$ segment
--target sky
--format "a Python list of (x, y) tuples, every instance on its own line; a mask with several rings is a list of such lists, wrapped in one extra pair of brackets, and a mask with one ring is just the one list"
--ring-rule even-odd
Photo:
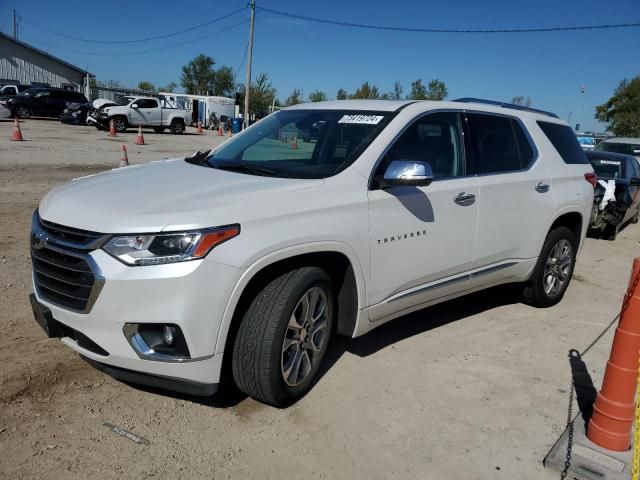
[[(516, 96), (531, 97), (533, 107), (554, 111), (559, 117), (581, 124), (581, 130), (604, 130), (593, 118), (595, 106), (605, 102), (622, 79), (640, 75), (640, 28), (542, 33), (497, 34), (439, 34), (372, 30), (324, 24), (284, 17), (260, 10), (260, 6), (302, 15), (347, 22), (406, 27), (476, 29), (546, 27), (640, 22), (640, 0), (584, 0), (580, 2), (556, 0), (458, 0), (454, 2), (430, 2), (422, 0), (365, 0), (308, 2), (289, 0), (257, 0), (252, 74), (267, 73), (283, 102), (296, 87), (306, 95), (318, 88), (334, 99), (339, 87), (353, 93), (365, 80), (383, 92), (392, 91), (395, 80), (401, 82), (407, 95), (412, 81), (437, 78), (447, 83), (449, 98), (472, 97), (509, 101)], [(201, 52), (214, 58), (218, 66), (229, 66), (238, 73), (237, 83), (244, 83), (246, 72), (243, 63), (249, 32), (247, 0), (208, 1), (178, 3), (158, 0), (121, 3), (67, 0), (56, 4), (46, 0), (0, 0), (0, 30), (12, 35), (12, 8), (18, 12), (18, 38), (92, 72), (100, 80), (117, 80), (129, 87), (144, 79), (160, 86), (180, 82), (181, 67)], [(237, 10), (242, 11), (206, 26), (171, 37), (138, 43), (94, 43), (66, 38), (60, 34), (101, 41), (118, 42), (148, 38), (187, 29)]]

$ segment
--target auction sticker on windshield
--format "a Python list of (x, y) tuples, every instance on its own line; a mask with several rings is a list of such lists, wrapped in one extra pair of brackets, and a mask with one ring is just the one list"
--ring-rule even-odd
[(353, 115), (344, 115), (337, 123), (365, 124), (369, 124), (374, 125), (379, 123), (384, 117), (375, 115), (351, 114)]

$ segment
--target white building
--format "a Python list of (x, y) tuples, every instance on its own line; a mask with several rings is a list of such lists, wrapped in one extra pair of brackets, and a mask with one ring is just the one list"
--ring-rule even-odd
[(17, 83), (30, 85), (47, 86), (62, 88), (83, 92), (88, 96), (89, 79), (95, 76), (80, 68), (26, 43), (0, 32), (0, 83)]

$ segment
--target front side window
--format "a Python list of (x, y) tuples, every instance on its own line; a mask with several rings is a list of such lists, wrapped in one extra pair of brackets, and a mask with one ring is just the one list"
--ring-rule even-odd
[(300, 178), (317, 179), (333, 176), (352, 164), (388, 123), (393, 116), (392, 112), (331, 110), (313, 110), (302, 110), (279, 111), (266, 117), (241, 135), (226, 143), (222, 147), (209, 157), (207, 163), (210, 167), (237, 171), (243, 173), (290, 178)]
[(50, 98), (50, 92), (48, 91), (40, 91), (36, 93), (35, 93), (33, 97), (35, 99), (42, 100), (46, 100)]
[(391, 161), (400, 160), (427, 162), (432, 168), (434, 179), (440, 179), (464, 176), (463, 166), (464, 164), (458, 112), (442, 112), (427, 115), (417, 120), (405, 130), (388, 151), (379, 166), (376, 174), (384, 174), (385, 170)]
[(140, 99), (135, 102), (138, 106), (138, 108), (157, 108), (158, 104), (156, 100), (150, 99)]
[(523, 170), (529, 166), (533, 160), (533, 150), (524, 133), (520, 124), (513, 119), (503, 116), (474, 113), (467, 113), (466, 117), (470, 134), (469, 145), (471, 152), (469, 163), (469, 173), (482, 175)]

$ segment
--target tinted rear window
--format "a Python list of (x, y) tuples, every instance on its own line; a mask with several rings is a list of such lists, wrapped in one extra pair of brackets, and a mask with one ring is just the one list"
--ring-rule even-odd
[(537, 123), (560, 155), (566, 164), (587, 164), (589, 163), (572, 129), (568, 126), (548, 122), (538, 121)]

